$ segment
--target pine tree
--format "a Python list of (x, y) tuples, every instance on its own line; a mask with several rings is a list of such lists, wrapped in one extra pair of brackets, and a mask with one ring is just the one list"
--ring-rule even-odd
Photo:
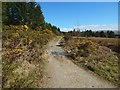
[(3, 5), (2, 10), (3, 8), (2, 13), (3, 16), (2, 19), (3, 20), (2, 23), (6, 25), (21, 25), (26, 24), (30, 27), (36, 29), (36, 30), (40, 28), (37, 27), (41, 27), (42, 30), (48, 29), (53, 31), (54, 33), (58, 34), (60, 31), (60, 29), (55, 26), (53, 26), (49, 23), (45, 23), (44, 17), (41, 9), (40, 5), (35, 2), (4, 2)]

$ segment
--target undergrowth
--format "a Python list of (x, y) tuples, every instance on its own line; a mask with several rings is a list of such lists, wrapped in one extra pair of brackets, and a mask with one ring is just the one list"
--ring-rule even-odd
[[(119, 73), (118, 62), (119, 58), (118, 55), (120, 53), (113, 51), (113, 49), (107, 47), (108, 44), (111, 43), (112, 40), (107, 40), (106, 44), (105, 44), (105, 40), (102, 42), (103, 39), (100, 39), (101, 43), (97, 43), (97, 40), (96, 42), (94, 38), (94, 40), (89, 38), (68, 38), (67, 40), (65, 39), (62, 40), (61, 43), (66, 52), (66, 56), (72, 59), (73, 62), (79, 66), (84, 67), (84, 68), (93, 72), (97, 74), (103, 78), (116, 85), (120, 84), (119, 83), (119, 78), (118, 80)], [(112, 44), (117, 46), (119, 44)], [(117, 41), (119, 40), (116, 40), (116, 43), (118, 43)], [(104, 44), (102, 44), (103, 42)], [(111, 42), (108, 42), (109, 41)]]
[(2, 46), (3, 50), (2, 54), (2, 58), (3, 74), (2, 72), (3, 77), (2, 84), (3, 88), (36, 88), (40, 87), (40, 81), (43, 75), (42, 72), (43, 74), (44, 62), (44, 58), (43, 60), (42, 55), (44, 52), (44, 48), (43, 50), (44, 45), (46, 45), (48, 41), (52, 39), (52, 38), (56, 35), (51, 32), (53, 31), (47, 30), (33, 30), (28, 27), (27, 28), (23, 26), (14, 26), (10, 25), (12, 26), (3, 26), (2, 36), (3, 42), (2, 40), (3, 45)]

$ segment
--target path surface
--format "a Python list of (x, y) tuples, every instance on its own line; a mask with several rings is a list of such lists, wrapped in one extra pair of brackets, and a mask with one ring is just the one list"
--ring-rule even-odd
[(76, 65), (66, 57), (64, 55), (64, 51), (61, 47), (57, 46), (59, 45), (59, 40), (60, 42), (61, 37), (58, 37), (56, 38), (48, 44), (47, 50), (48, 62), (46, 63), (45, 70), (45, 76), (42, 83), (43, 83), (43, 88), (93, 88), (91, 87), (98, 88), (111, 88), (115, 86), (113, 86), (107, 82), (103, 80), (102, 80), (97, 76), (96, 76), (89, 72), (84, 70), (84, 69), (81, 68)]

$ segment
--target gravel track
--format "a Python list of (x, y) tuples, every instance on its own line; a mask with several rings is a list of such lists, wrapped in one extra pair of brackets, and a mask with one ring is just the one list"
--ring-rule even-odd
[(61, 47), (57, 46), (59, 45), (59, 41), (60, 41), (62, 37), (58, 37), (56, 38), (50, 42), (49, 43), (46, 50), (46, 54), (48, 58), (47, 57), (47, 61), (45, 65), (45, 73), (42, 83), (43, 84), (42, 87), (45, 88), (113, 88), (116, 87), (106, 81), (100, 78), (96, 75), (81, 68), (76, 65), (64, 55), (64, 51)]

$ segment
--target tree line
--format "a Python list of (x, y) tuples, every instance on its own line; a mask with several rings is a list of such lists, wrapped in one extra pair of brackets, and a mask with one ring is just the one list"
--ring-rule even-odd
[(38, 28), (42, 30), (49, 29), (49, 30), (53, 30), (54, 33), (56, 33), (60, 32), (60, 29), (58, 27), (54, 26), (49, 23), (45, 22), (43, 13), (42, 12), (40, 4), (39, 4), (35, 2), (2, 2), (2, 24), (5, 25), (22, 25), (26, 24), (28, 26), (33, 29), (36, 29), (37, 31)]
[(97, 31), (87, 30), (83, 31), (77, 30), (74, 29), (73, 31), (69, 31), (66, 33), (67, 32), (63, 32), (63, 34), (67, 34), (71, 36), (75, 36), (88, 37), (102, 37), (111, 38), (115, 38), (116, 36), (116, 35), (113, 31), (107, 30), (109, 31)]
[(92, 30), (89, 30), (82, 32), (83, 36), (92, 37), (104, 37), (111, 38), (115, 38), (115, 33), (113, 31), (109, 31), (109, 30), (105, 32), (106, 31), (95, 31), (93, 32)]

